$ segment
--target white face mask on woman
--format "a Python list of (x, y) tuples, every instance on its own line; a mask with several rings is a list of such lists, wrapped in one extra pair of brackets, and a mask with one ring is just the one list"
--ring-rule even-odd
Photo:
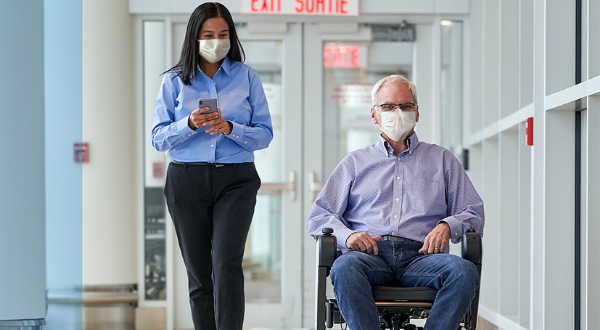
[(415, 126), (416, 124), (416, 111), (403, 111), (399, 109), (392, 111), (379, 111), (381, 119), (380, 130), (390, 138), (395, 141), (400, 141), (404, 140)]
[(199, 52), (202, 58), (203, 58), (210, 63), (215, 63), (221, 60), (226, 56), (230, 49), (230, 39), (207, 39), (205, 40), (199, 40)]

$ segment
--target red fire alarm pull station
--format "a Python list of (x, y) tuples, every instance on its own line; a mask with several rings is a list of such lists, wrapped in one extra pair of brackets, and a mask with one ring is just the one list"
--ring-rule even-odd
[(526, 121), (526, 144), (530, 146), (533, 146), (533, 117), (529, 117)]
[(79, 163), (85, 163), (89, 162), (89, 145), (86, 141), (86, 143), (74, 143), (74, 162)]

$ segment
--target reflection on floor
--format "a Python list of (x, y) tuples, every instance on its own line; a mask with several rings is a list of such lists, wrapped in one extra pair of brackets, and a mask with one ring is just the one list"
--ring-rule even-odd
[(477, 329), (480, 330), (498, 330), (498, 327), (491, 323), (486, 320), (479, 317), (478, 320)]
[(59, 304), (48, 304), (48, 312), (46, 318), (46, 325), (43, 330), (57, 330), (82, 329), (83, 320), (82, 315), (82, 309), (81, 305)]
[[(99, 306), (91, 308), (84, 308), (75, 305), (49, 304), (48, 313), (44, 330), (145, 330), (159, 329), (156, 324), (152, 324), (150, 318), (142, 317), (137, 318), (138, 327), (136, 328), (136, 322), (135, 313), (130, 313), (135, 309), (132, 307)], [(481, 318), (478, 318), (478, 330), (499, 330), (496, 326)], [(291, 329), (257, 328), (247, 328), (246, 330), (309, 330), (297, 328)], [(418, 326), (423, 326), (423, 320), (415, 320), (412, 322)], [(337, 330), (346, 329), (345, 325), (343, 329), (340, 325), (335, 325), (332, 329)], [(192, 329), (175, 329), (178, 330), (194, 330)]]
[(245, 284), (245, 293), (246, 303), (280, 303), (281, 291), (280, 281), (247, 281)]

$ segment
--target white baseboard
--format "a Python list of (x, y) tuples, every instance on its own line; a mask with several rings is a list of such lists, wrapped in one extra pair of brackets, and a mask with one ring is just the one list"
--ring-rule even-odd
[(528, 330), (526, 328), (516, 322), (505, 316), (485, 306), (480, 304), (478, 311), (478, 316), (497, 326), (499, 329), (508, 330)]

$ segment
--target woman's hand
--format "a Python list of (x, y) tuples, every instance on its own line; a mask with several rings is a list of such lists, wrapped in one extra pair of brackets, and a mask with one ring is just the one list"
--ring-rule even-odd
[(205, 114), (203, 113), (209, 109), (208, 107), (198, 109), (194, 110), (190, 115), (188, 121), (188, 126), (192, 129), (201, 128), (206, 126), (210, 126), (205, 132), (212, 135), (222, 133), (226, 135), (230, 134), (233, 128), (231, 124), (223, 119), (221, 115), (220, 108), (217, 108), (217, 112)]

